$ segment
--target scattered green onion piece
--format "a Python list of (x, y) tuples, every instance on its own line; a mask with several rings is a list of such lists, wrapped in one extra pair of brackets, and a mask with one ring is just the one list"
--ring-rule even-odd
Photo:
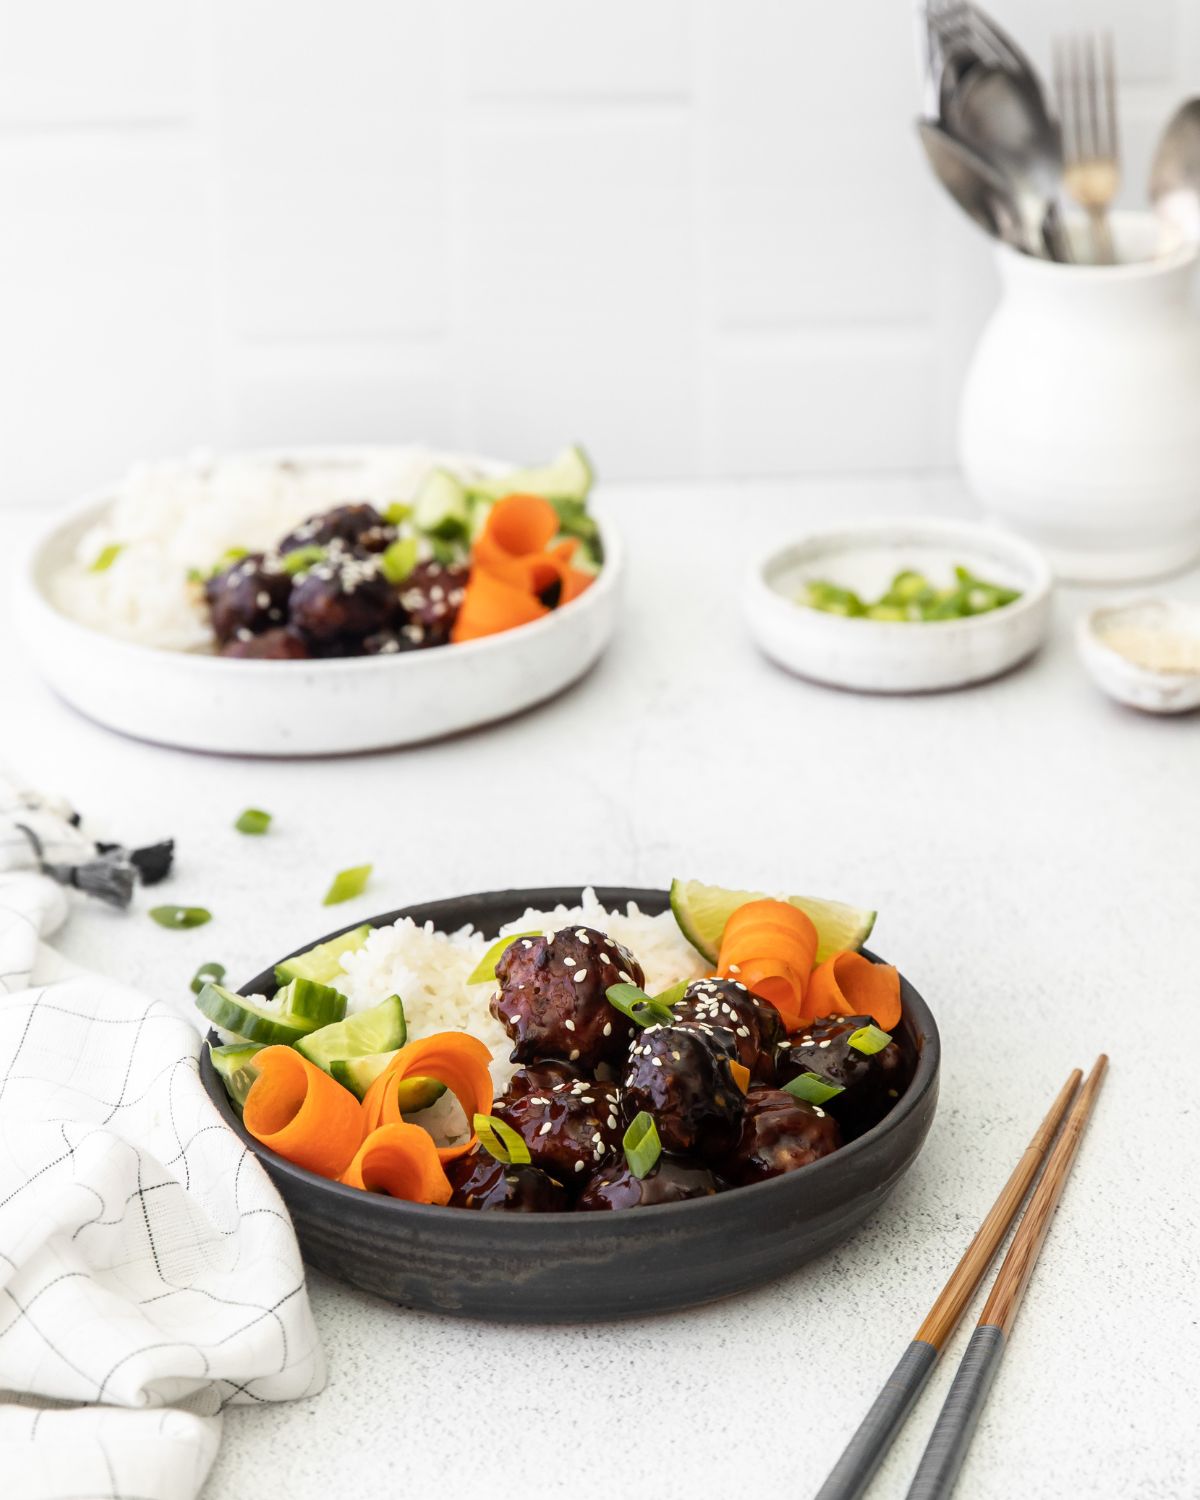
[(655, 1166), (662, 1152), (661, 1142), (654, 1119), (649, 1113), (642, 1111), (634, 1119), (624, 1133), (622, 1144), (629, 1169), (639, 1179), (645, 1178)]
[(102, 548), (87, 570), (93, 573), (99, 573), (107, 571), (123, 549), (123, 543), (110, 543)]
[(193, 993), (198, 995), (206, 983), (221, 984), (226, 974), (225, 966), (216, 962), (207, 962), (198, 968), (190, 983), (190, 988)]
[(199, 568), (191, 567), (186, 570), (186, 578), (189, 583), (194, 583), (199, 584), (206, 582), (206, 576)]
[(285, 554), (281, 560), (282, 569), (289, 576), (293, 577), (324, 560), (326, 556), (326, 548), (313, 544), (299, 547)]
[(505, 1122), (494, 1116), (477, 1112), (473, 1117), (473, 1128), (483, 1147), (493, 1158), (507, 1165), (529, 1164), (531, 1160), (529, 1147), (521, 1136)]
[(404, 581), (412, 572), (418, 562), (418, 543), (416, 537), (410, 536), (392, 542), (383, 552), (381, 564), (384, 575), (389, 582), (395, 585)]
[(383, 512), (383, 518), (388, 524), (398, 525), (411, 517), (414, 509), (413, 505), (402, 502), (391, 502)]
[(496, 964), (511, 943), (521, 938), (530, 938), (543, 935), (537, 929), (504, 936), (498, 939), (489, 947), (467, 979), (468, 984), (480, 983), (494, 980), (496, 976)]
[(784, 1085), (784, 1090), (797, 1099), (815, 1106), (819, 1106), (844, 1091), (844, 1087), (831, 1083), (819, 1074), (814, 1072), (806, 1072)]
[(430, 538), (430, 544), (434, 558), (444, 565), (449, 565), (464, 559), (465, 551), (461, 545), (436, 537)]
[(263, 810), (255, 808), (246, 808), (237, 819), (234, 826), (241, 833), (251, 835), (262, 835), (268, 831), (272, 818), (271, 814)]
[(334, 878), (323, 900), (324, 905), (338, 904), (358, 896), (365, 889), (373, 869), (372, 863), (341, 870)]
[(653, 997), (656, 1004), (672, 1007), (681, 1001), (690, 985), (690, 981), (682, 980)]
[(890, 1034), (870, 1023), (852, 1033), (848, 1039), (848, 1045), (863, 1054), (868, 1056), (880, 1053), (893, 1039)]
[(154, 921), (164, 927), (174, 929), (184, 929), (197, 927), (208, 923), (212, 917), (211, 911), (201, 907), (187, 907), (163, 905), (150, 908), (149, 915)]
[(641, 988), (632, 984), (621, 983), (607, 987), (606, 999), (619, 1011), (640, 1026), (645, 1027), (654, 1024), (669, 1024), (676, 1019), (670, 1007), (651, 997)]

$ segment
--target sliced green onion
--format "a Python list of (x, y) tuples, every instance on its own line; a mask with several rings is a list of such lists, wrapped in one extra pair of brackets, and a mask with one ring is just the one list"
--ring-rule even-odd
[(619, 1011), (640, 1026), (645, 1027), (654, 1024), (669, 1024), (676, 1019), (670, 1007), (651, 997), (641, 988), (632, 984), (621, 983), (607, 987), (606, 999)]
[(653, 997), (656, 1004), (672, 1007), (679, 1003), (683, 998), (691, 982), (687, 980), (682, 980)]
[(234, 546), (225, 550), (209, 570), (208, 577), (215, 577), (237, 562), (248, 556), (248, 549), (238, 546)]
[(123, 543), (110, 543), (102, 548), (90, 565), (88, 571), (95, 573), (107, 571), (123, 549)]
[(477, 1112), (473, 1117), (473, 1128), (485, 1150), (497, 1160), (507, 1165), (529, 1164), (531, 1160), (529, 1148), (523, 1138), (505, 1122), (494, 1116)]
[(190, 983), (190, 988), (193, 993), (198, 995), (206, 983), (221, 984), (226, 974), (226, 969), (222, 964), (215, 962), (208, 962), (200, 966), (196, 971)]
[(323, 899), (323, 905), (338, 904), (358, 896), (365, 889), (373, 869), (373, 864), (366, 864), (348, 868), (337, 873)]
[(808, 583), (798, 602), (821, 611), (844, 616), (862, 616), (865, 608), (863, 601), (855, 592), (822, 580), (813, 580)]
[(282, 569), (289, 576), (295, 576), (322, 561), (326, 556), (326, 548), (313, 544), (309, 544), (297, 548), (284, 555), (281, 560)]
[(392, 542), (382, 554), (382, 570), (386, 579), (393, 584), (399, 584), (411, 574), (418, 562), (418, 543), (416, 537), (410, 536)]
[(645, 1178), (657, 1163), (662, 1152), (661, 1142), (654, 1119), (649, 1113), (642, 1111), (634, 1119), (624, 1133), (622, 1144), (629, 1169), (639, 1179)]
[(210, 911), (201, 907), (188, 907), (164, 905), (151, 908), (149, 914), (154, 921), (165, 928), (184, 929), (201, 926), (210, 921), (212, 916)]
[(388, 524), (399, 525), (413, 514), (414, 506), (403, 502), (391, 502), (383, 512), (383, 518)]
[(255, 808), (248, 808), (241, 813), (234, 825), (236, 830), (244, 834), (255, 835), (261, 835), (266, 833), (270, 825), (272, 818), (271, 814), (263, 810)]
[(510, 944), (521, 938), (531, 938), (541, 936), (540, 930), (529, 930), (499, 938), (489, 947), (467, 979), (468, 984), (480, 983), (494, 980), (496, 976), (496, 965)]
[(852, 1033), (848, 1039), (848, 1045), (863, 1054), (869, 1056), (881, 1052), (892, 1040), (891, 1035), (872, 1024), (868, 1024)]
[(784, 1090), (799, 1100), (818, 1106), (844, 1091), (844, 1087), (832, 1083), (816, 1072), (806, 1072), (784, 1085)]

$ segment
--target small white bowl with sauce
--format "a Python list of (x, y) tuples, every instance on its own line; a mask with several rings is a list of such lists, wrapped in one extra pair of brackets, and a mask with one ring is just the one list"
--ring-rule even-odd
[[(862, 692), (909, 693), (956, 689), (1001, 675), (1034, 653), (1043, 641), (1049, 625), (1052, 575), (1043, 555), (1029, 543), (988, 526), (934, 518), (853, 522), (806, 536), (762, 558), (752, 566), (744, 590), (744, 608), (751, 632), (763, 652), (783, 667), (814, 682)], [(798, 601), (807, 583), (822, 580), (853, 590), (865, 599), (879, 597), (902, 570), (922, 573), (936, 586), (953, 583), (955, 566), (963, 566), (987, 582), (1020, 591), (1018, 600), (967, 618), (930, 621), (891, 621), (826, 613)]]
[(1150, 599), (1095, 610), (1078, 620), (1076, 635), (1078, 648), (1089, 674), (1110, 697), (1131, 707), (1155, 714), (1182, 714), (1200, 708), (1200, 605), (1171, 599)]

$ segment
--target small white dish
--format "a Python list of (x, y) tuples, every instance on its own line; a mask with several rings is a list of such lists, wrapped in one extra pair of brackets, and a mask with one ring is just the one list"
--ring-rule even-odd
[(103, 633), (63, 614), (52, 601), (50, 581), (74, 555), (80, 538), (111, 503), (111, 490), (87, 498), (64, 517), (60, 512), (35, 542), (17, 578), (14, 613), (31, 658), (54, 691), (83, 714), (106, 727), (142, 740), (213, 753), (291, 757), (354, 753), (428, 741), (505, 718), (552, 698), (588, 671), (606, 647), (616, 626), (623, 561), (620, 539), (611, 526), (601, 526), (606, 561), (595, 581), (578, 599), (535, 622), (489, 638), (398, 655), (299, 661), (230, 660), (214, 655), (153, 648)]
[[(1124, 704), (1153, 714), (1181, 714), (1200, 708), (1200, 605), (1169, 599), (1153, 599), (1094, 610), (1078, 620), (1076, 630), (1077, 645), (1088, 673), (1109, 696)], [(1185, 646), (1196, 663), (1169, 670), (1158, 663), (1172, 660), (1161, 653), (1168, 644), (1173, 651)]]
[[(953, 689), (997, 676), (1031, 655), (1044, 639), (1049, 621), (1052, 576), (1045, 560), (1035, 547), (1014, 536), (975, 524), (930, 518), (854, 522), (807, 536), (759, 560), (750, 571), (743, 599), (750, 630), (764, 652), (785, 668), (820, 683), (864, 692), (905, 693)], [(893, 622), (829, 614), (795, 602), (805, 583), (822, 578), (875, 598), (885, 591), (897, 572), (910, 569), (926, 574), (933, 582), (950, 581), (954, 565), (963, 565), (988, 581), (1020, 590), (1021, 598), (994, 611), (962, 619), (928, 622)]]

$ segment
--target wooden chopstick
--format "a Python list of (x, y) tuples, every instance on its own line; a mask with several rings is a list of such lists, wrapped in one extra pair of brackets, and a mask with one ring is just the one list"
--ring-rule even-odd
[(908, 1492), (908, 1500), (945, 1500), (952, 1492), (1016, 1316), (1078, 1149), (1108, 1063), (1107, 1057), (1101, 1053), (1088, 1076), (1013, 1239), (951, 1387)]
[(954, 1330), (1000, 1246), (1050, 1146), (1083, 1074), (1076, 1068), (1065, 1082), (967, 1249), (888, 1380), (816, 1496), (814, 1500), (857, 1500), (862, 1494), (923, 1387), (945, 1343)]

